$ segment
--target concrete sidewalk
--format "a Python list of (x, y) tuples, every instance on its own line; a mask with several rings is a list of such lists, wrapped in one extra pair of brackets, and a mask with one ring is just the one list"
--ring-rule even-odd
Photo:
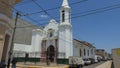
[(111, 68), (112, 61), (108, 61), (104, 63), (94, 68)]
[(48, 66), (45, 64), (40, 64), (42, 63), (38, 64), (40, 63), (33, 64), (35, 63), (26, 63), (28, 64), (21, 63), (17, 63), (16, 68), (69, 68), (69, 65), (57, 64), (59, 65), (53, 64), (52, 64)]

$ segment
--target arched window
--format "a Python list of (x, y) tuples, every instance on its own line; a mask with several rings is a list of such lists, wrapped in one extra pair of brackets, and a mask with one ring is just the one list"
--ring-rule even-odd
[(79, 51), (80, 54), (80, 58), (82, 56), (82, 52), (80, 48), (80, 53)]
[(48, 32), (48, 37), (53, 37), (54, 33), (54, 30), (53, 29), (49, 29)]
[(93, 49), (91, 49), (91, 53), (93, 56)]
[(69, 22), (72, 22), (70, 21), (71, 19), (71, 15), (69, 11)]
[(89, 50), (87, 50), (88, 55), (89, 57)]
[(63, 9), (62, 14), (62, 22), (65, 22), (65, 11)]
[(52, 37), (53, 35), (52, 31), (51, 33), (50, 31), (49, 37)]
[(84, 48), (84, 56), (86, 56), (86, 50)]

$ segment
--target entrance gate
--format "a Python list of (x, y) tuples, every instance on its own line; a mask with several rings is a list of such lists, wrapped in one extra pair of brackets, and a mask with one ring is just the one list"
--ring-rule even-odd
[(55, 50), (54, 46), (50, 45), (47, 49), (47, 60), (51, 61), (49, 62), (54, 62), (55, 56)]

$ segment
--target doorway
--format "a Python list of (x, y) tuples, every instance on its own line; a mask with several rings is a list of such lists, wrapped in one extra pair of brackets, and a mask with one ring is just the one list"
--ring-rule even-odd
[(50, 45), (47, 49), (47, 60), (51, 61), (49, 62), (54, 62), (55, 54), (55, 49), (53, 45)]
[(6, 58), (7, 53), (8, 49), (9, 42), (10, 36), (11, 35), (6, 34), (5, 37), (3, 49), (2, 55), (2, 59), (0, 60), (5, 60)]

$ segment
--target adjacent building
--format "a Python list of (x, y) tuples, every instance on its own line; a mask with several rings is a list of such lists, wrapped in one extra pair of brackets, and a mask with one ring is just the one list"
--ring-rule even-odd
[(110, 57), (108, 53), (103, 49), (96, 49), (96, 56), (97, 56), (99, 60), (105, 60), (110, 59)]
[(120, 48), (114, 48), (116, 49), (112, 49), (112, 56), (113, 60), (114, 68), (120, 68)]
[(18, 3), (20, 1), (18, 0), (0, 0), (0, 62), (4, 60), (7, 64), (7, 62), (9, 55), (11, 46), (12, 32), (13, 34), (14, 20), (12, 18), (14, 4)]
[(74, 56), (78, 56), (83, 58), (84, 59), (95, 59), (95, 52), (96, 48), (91, 44), (85, 41), (80, 41), (76, 39), (74, 39), (73, 42), (73, 46)]

